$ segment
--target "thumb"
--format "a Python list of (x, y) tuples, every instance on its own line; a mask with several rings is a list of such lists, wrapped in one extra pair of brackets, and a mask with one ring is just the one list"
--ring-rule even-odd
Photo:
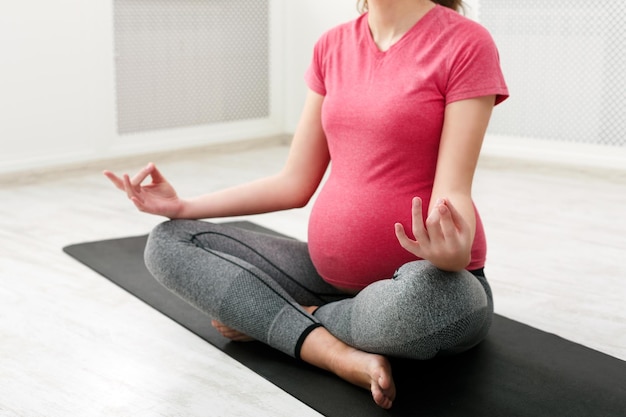
[(158, 169), (154, 163), (150, 162), (147, 168), (149, 169), (151, 178), (152, 178), (153, 182), (158, 183), (162, 182), (166, 182), (165, 178)]
[(407, 250), (417, 243), (417, 242), (411, 240), (406, 233), (404, 226), (400, 223), (395, 223), (394, 228), (396, 237), (398, 241), (401, 246), (402, 247)]
[(443, 199), (443, 203), (448, 209), (451, 218), (454, 224), (458, 230), (463, 231), (467, 230), (468, 225), (463, 217), (453, 204), (447, 199)]

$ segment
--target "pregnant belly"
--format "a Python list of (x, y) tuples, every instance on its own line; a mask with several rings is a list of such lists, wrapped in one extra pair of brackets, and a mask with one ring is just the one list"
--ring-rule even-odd
[(313, 263), (322, 277), (329, 283), (338, 287), (359, 290), (376, 281), (392, 277), (395, 270), (405, 263), (415, 260), (415, 256), (404, 250), (399, 244), (395, 236), (394, 224), (399, 221), (410, 231), (410, 207), (412, 195), (400, 196), (380, 190), (365, 190), (361, 189), (357, 192), (346, 192), (345, 187), (329, 187), (328, 182), (315, 202), (310, 218), (308, 236), (309, 248)]

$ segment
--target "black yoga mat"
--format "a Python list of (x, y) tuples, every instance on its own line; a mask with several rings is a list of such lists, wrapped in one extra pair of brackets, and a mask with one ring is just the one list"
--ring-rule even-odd
[[(398, 393), (393, 409), (387, 411), (377, 408), (367, 391), (353, 386), (328, 373), (302, 363), (259, 343), (233, 343), (223, 338), (212, 328), (206, 316), (160, 285), (147, 271), (142, 260), (146, 236), (124, 238), (72, 245), (64, 248), (65, 252), (212, 344), (233, 358), (324, 415), (340, 417), (396, 416), (449, 417), (513, 417), (518, 416), (541, 417), (626, 417), (626, 362), (498, 315), (486, 340), (475, 348), (461, 355), (427, 361), (391, 360)], [(277, 233), (249, 222), (233, 222), (236, 226), (268, 233)]]

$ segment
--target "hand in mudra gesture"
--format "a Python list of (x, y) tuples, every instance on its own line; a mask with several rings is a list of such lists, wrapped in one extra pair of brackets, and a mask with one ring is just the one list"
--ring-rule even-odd
[(422, 215), (422, 200), (417, 197), (412, 200), (412, 230), (415, 240), (408, 237), (401, 223), (395, 225), (396, 237), (403, 248), (420, 258), (428, 260), (440, 269), (452, 271), (460, 270), (467, 266), (471, 259), (472, 233), (469, 225), (448, 199), (439, 199), (424, 222)]
[[(153, 163), (150, 163), (141, 170), (131, 179), (128, 174), (124, 174), (121, 178), (112, 172), (107, 170), (102, 173), (119, 189), (127, 194), (128, 197), (140, 211), (170, 218), (176, 218), (180, 213), (182, 206), (182, 201), (179, 199), (175, 190), (172, 186), (162, 175)], [(142, 182), (148, 177), (153, 181), (142, 186)]]

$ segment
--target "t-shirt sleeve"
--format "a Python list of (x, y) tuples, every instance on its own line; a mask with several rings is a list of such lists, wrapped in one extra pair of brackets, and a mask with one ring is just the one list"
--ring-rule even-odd
[(496, 95), (496, 105), (510, 96), (501, 68), (498, 50), (491, 36), (487, 30), (478, 24), (472, 24), (466, 35), (459, 38), (463, 40), (457, 47), (450, 64), (449, 75), (446, 93), (446, 104), (456, 101), (490, 95)]
[(313, 91), (324, 96), (326, 95), (326, 87), (324, 81), (323, 60), (324, 52), (324, 46), (327, 35), (325, 34), (315, 45), (311, 62), (305, 74), (305, 81), (308, 87)]

